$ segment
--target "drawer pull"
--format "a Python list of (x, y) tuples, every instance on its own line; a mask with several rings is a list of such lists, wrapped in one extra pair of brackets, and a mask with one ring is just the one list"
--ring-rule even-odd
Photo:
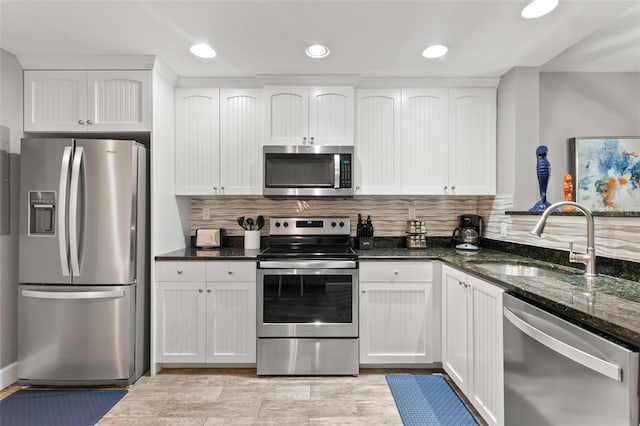
[(394, 275), (399, 275), (399, 271), (394, 271)]
[(203, 289), (198, 289), (199, 294), (200, 293), (203, 293)]
[(227, 271), (228, 275), (233, 275), (233, 271), (228, 271), (228, 273)]
[(178, 269), (177, 271), (177, 275), (178, 273), (179, 275), (183, 273), (183, 270), (182, 269)]

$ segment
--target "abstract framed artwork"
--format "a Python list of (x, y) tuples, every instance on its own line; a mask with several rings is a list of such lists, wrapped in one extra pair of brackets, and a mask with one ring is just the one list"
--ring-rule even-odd
[(570, 170), (574, 178), (574, 200), (593, 211), (600, 212), (619, 212), (640, 211), (640, 136), (636, 137), (578, 137), (569, 139)]

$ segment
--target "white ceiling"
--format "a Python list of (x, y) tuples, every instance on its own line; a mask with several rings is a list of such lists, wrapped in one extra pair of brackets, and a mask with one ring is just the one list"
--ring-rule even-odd
[[(360, 0), (341, 1), (305, 0), (215, 1), (54, 1), (0, 0), (0, 47), (16, 55), (155, 55), (181, 77), (245, 77), (268, 74), (353, 74), (371, 77), (389, 76), (404, 77), (498, 77), (514, 66), (535, 66), (547, 71), (640, 71), (640, 0), (561, 0), (557, 9), (549, 15), (535, 20), (523, 20), (519, 15), (527, 0), (370, 1)], [(451, 50), (444, 58), (429, 61), (421, 56), (422, 49), (433, 43), (447, 44)], [(219, 54), (213, 59), (200, 59), (190, 55), (189, 46), (198, 42), (208, 42)], [(316, 60), (305, 57), (304, 50), (307, 45), (320, 42), (330, 46), (331, 54), (326, 59)]]

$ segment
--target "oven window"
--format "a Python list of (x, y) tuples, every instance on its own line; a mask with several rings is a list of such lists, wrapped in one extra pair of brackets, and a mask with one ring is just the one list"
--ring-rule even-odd
[(340, 323), (347, 324), (352, 323), (353, 289), (352, 275), (264, 275), (263, 323)]
[(265, 187), (270, 188), (275, 188), (282, 187), (286, 188), (305, 187), (334, 187), (335, 172), (334, 159), (334, 154), (266, 154), (265, 165)]

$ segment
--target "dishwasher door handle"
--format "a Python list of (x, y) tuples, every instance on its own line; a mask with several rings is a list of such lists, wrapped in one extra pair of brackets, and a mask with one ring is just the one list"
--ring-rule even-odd
[(522, 332), (539, 343), (563, 356), (592, 370), (619, 382), (622, 382), (622, 370), (620, 366), (606, 361), (563, 342), (536, 328), (520, 318), (505, 306), (504, 309), (504, 317)]

